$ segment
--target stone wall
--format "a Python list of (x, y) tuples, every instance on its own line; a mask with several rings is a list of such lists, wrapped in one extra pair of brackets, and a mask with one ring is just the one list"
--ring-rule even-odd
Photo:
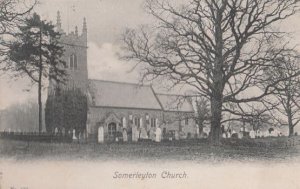
[[(92, 137), (96, 135), (97, 135), (99, 126), (104, 126), (104, 134), (105, 136), (108, 132), (107, 124), (109, 124), (109, 121), (105, 122), (107, 117), (113, 114), (117, 117), (120, 122), (120, 123), (117, 124), (117, 131), (121, 132), (123, 128), (123, 126), (127, 128), (131, 128), (135, 123), (134, 119), (137, 118), (141, 119), (142, 124), (141, 125), (145, 127), (149, 130), (151, 126), (151, 118), (158, 119), (158, 124), (162, 124), (162, 112), (161, 110), (157, 110), (135, 109), (123, 108), (101, 107), (89, 107), (88, 123), (88, 127), (87, 129), (88, 135)], [(146, 117), (150, 117), (147, 121)], [(125, 121), (124, 123), (124, 119), (125, 117)]]
[[(196, 133), (196, 125), (194, 120), (192, 117), (193, 113), (189, 113), (165, 112), (161, 110), (155, 110), (123, 108), (103, 107), (89, 107), (88, 124), (87, 130), (89, 138), (93, 140), (97, 140), (98, 129), (100, 126), (104, 126), (104, 136), (108, 136), (108, 124), (112, 121), (107, 119), (112, 116), (117, 118), (112, 118), (117, 124), (117, 131), (122, 132), (123, 127), (130, 128), (135, 124), (135, 118), (141, 119), (140, 125), (146, 128), (147, 131), (149, 131), (151, 127), (151, 118), (155, 119), (155, 125), (157, 124), (161, 127), (163, 131), (165, 127), (166, 132), (171, 131), (179, 131), (183, 132), (187, 136), (188, 133), (190, 133), (191, 137), (194, 137)], [(185, 123), (185, 119), (187, 116), (189, 120), (187, 125)]]
[[(191, 136), (191, 137), (195, 137), (196, 131), (196, 124), (194, 118), (194, 113), (177, 112), (173, 112), (169, 111), (170, 112), (163, 112), (164, 118), (166, 125), (162, 127), (166, 128), (167, 133), (169, 131), (178, 131), (187, 136), (189, 132)], [(186, 119), (188, 119), (188, 123), (186, 125)]]

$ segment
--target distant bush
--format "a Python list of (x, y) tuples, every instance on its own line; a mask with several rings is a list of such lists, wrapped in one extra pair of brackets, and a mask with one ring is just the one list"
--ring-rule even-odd
[(38, 131), (38, 105), (36, 101), (32, 99), (28, 101), (27, 102), (14, 104), (1, 111), (0, 112), (0, 131), (10, 131), (27, 132), (31, 132)]

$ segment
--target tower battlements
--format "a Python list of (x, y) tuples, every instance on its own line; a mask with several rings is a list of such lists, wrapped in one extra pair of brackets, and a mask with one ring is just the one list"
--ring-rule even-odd
[(67, 33), (62, 29), (62, 26), (60, 13), (58, 10), (57, 14), (57, 18), (56, 27), (57, 31), (61, 33), (62, 34), (61, 39), (61, 43), (67, 43), (64, 45), (68, 45), (72, 46), (76, 45), (80, 47), (86, 47), (87, 49), (87, 25), (86, 20), (87, 19), (83, 18), (83, 23), (82, 30), (81, 34), (79, 34), (77, 25), (76, 27), (75, 25), (74, 31)]

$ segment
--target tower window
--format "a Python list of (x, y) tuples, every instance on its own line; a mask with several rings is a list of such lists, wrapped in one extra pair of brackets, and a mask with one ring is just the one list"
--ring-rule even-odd
[(78, 70), (77, 69), (77, 56), (74, 54), (73, 53), (70, 57), (70, 69)]

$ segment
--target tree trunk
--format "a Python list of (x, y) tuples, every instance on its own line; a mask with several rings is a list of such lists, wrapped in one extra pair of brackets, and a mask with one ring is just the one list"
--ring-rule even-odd
[(293, 136), (294, 134), (294, 130), (292, 118), (292, 114), (291, 101), (291, 96), (288, 90), (287, 97), (287, 112), (288, 120), (289, 132), (289, 136)]
[(220, 138), (221, 134), (220, 131), (222, 115), (222, 97), (220, 96), (218, 97), (212, 97), (211, 102), (211, 111), (212, 115), (211, 120), (211, 126), (210, 139), (210, 143), (213, 145), (220, 145)]
[(42, 130), (42, 93), (41, 95), (42, 89), (42, 73), (43, 69), (42, 64), (42, 31), (41, 31), (42, 29), (40, 28), (40, 50), (39, 54), (40, 58), (39, 66), (39, 70), (38, 87), (38, 99), (39, 115), (39, 134), (41, 134)]
[(38, 85), (38, 98), (39, 114), (39, 135), (42, 131), (42, 103), (41, 92), (42, 88), (41, 86), (41, 82), (39, 82)]
[(203, 121), (200, 121), (199, 126), (199, 135), (202, 135), (203, 133), (203, 127), (204, 129)]
[(294, 135), (294, 127), (293, 126), (289, 126), (289, 135), (290, 137)]
[(289, 136), (293, 136), (294, 134), (294, 127), (292, 122), (292, 118), (290, 112), (288, 112), (288, 120), (289, 132)]
[(210, 143), (213, 145), (220, 145), (220, 140), (221, 132), (220, 134), (221, 124), (222, 114), (223, 92), (223, 74), (222, 69), (223, 61), (223, 47), (222, 22), (222, 10), (217, 10), (216, 14), (215, 27), (215, 39), (216, 45), (215, 49), (216, 53), (215, 61), (213, 67), (213, 79), (212, 77), (213, 83), (213, 88), (211, 98), (211, 115), (212, 113), (211, 122), (211, 130)]

